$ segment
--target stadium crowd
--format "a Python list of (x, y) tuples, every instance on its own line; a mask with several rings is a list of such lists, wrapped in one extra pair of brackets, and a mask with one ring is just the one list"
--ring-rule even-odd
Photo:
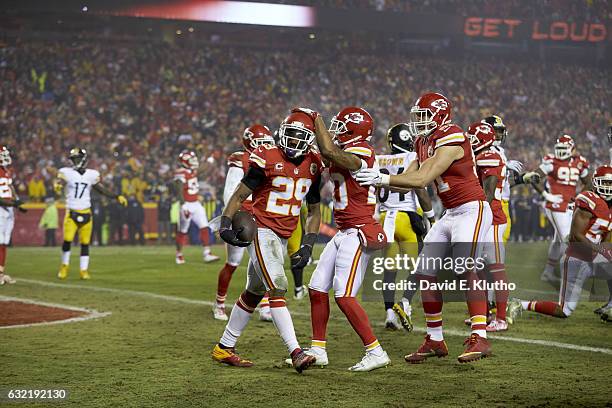
[[(432, 57), (409, 58), (399, 55), (389, 56), (382, 65), (378, 56), (330, 52), (310, 55), (284, 51), (256, 50), (133, 43), (113, 44), (30, 42), (0, 50), (0, 130), (4, 143), (12, 149), (21, 194), (39, 202), (52, 193), (51, 183), (58, 167), (66, 164), (66, 153), (74, 144), (86, 147), (90, 153), (90, 165), (103, 173), (106, 184), (139, 202), (157, 200), (162, 193), (167, 193), (178, 152), (187, 147), (195, 149), (201, 160), (205, 196), (215, 197), (223, 185), (226, 172), (225, 157), (238, 148), (242, 129), (254, 122), (262, 122), (274, 129), (292, 106), (307, 106), (320, 110), (328, 120), (343, 105), (355, 104), (367, 107), (377, 122), (376, 144), (380, 151), (385, 150), (384, 133), (391, 124), (407, 120), (410, 106), (421, 92), (434, 89), (448, 95), (455, 105), (456, 122), (465, 127), (472, 121), (493, 113), (501, 114), (509, 129), (508, 147), (510, 158), (522, 160), (529, 167), (535, 167), (543, 154), (549, 152), (556, 137), (565, 132), (574, 136), (583, 155), (597, 163), (608, 162), (608, 153), (604, 143), (606, 127), (610, 121), (607, 110), (611, 103), (608, 71), (586, 67), (522, 63), (472, 57), (461, 60)], [(589, 78), (587, 89), (574, 78)]]

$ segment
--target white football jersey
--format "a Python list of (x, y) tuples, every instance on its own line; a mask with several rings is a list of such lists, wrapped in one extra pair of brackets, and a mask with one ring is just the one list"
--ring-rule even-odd
[[(502, 185), (501, 200), (505, 201), (509, 201), (511, 193), (510, 192), (510, 184), (508, 176), (509, 172), (506, 167), (506, 173)], [(509, 162), (505, 154), (505, 149), (501, 146), (493, 145), (491, 149), (499, 154), (502, 158), (505, 163)]]
[[(391, 210), (410, 211), (417, 212), (418, 200), (414, 191), (403, 193), (395, 192), (381, 187), (378, 192), (378, 199), (381, 211)], [(401, 174), (407, 170), (409, 166), (417, 157), (415, 152), (390, 155), (377, 155), (376, 160), (381, 172), (392, 175)]]
[(91, 188), (100, 181), (100, 174), (98, 171), (91, 169), (86, 169), (84, 173), (82, 174), (72, 168), (64, 167), (59, 170), (58, 177), (66, 182), (65, 189), (67, 208), (73, 210), (85, 210), (91, 208)]

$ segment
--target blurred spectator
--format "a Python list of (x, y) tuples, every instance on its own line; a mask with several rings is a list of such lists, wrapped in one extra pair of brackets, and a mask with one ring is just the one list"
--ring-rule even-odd
[(164, 243), (171, 243), (172, 237), (172, 232), (170, 219), (170, 215), (172, 203), (168, 193), (164, 191), (160, 196), (158, 203), (158, 243), (162, 243), (162, 239)]
[(59, 221), (59, 217), (57, 208), (56, 203), (54, 199), (50, 197), (45, 200), (46, 207), (43, 213), (39, 222), (39, 227), (45, 231), (45, 241), (44, 246), (56, 246), (56, 231), (58, 227)]
[(175, 200), (172, 204), (170, 212), (170, 217), (171, 229), (174, 234), (176, 234), (177, 229), (180, 215), (180, 202), (176, 201)]
[(138, 235), (138, 241), (141, 246), (145, 244), (143, 227), (144, 221), (144, 209), (142, 205), (134, 194), (129, 197), (128, 201), (127, 212), (127, 221), (128, 229), (129, 241), (131, 245), (135, 245), (136, 241), (136, 235)]
[(109, 245), (123, 245), (124, 241), (123, 238), (124, 226), (126, 219), (126, 209), (122, 206), (115, 200), (110, 200), (107, 210), (109, 225)]
[(34, 202), (41, 202), (46, 195), (47, 191), (43, 180), (38, 172), (34, 172), (28, 184), (28, 195), (30, 200)]
[(97, 245), (102, 246), (103, 244), (103, 233), (102, 235), (103, 226), (106, 222), (106, 213), (105, 198), (101, 197), (100, 195), (96, 195), (92, 201), (93, 225), (92, 235), (93, 241), (93, 245)]

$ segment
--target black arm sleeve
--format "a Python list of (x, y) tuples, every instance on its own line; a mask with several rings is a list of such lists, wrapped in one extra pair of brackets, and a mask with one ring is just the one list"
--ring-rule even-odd
[(241, 181), (244, 184), (249, 188), (254, 191), (258, 187), (265, 181), (265, 174), (262, 168), (251, 166), (246, 174)]
[(308, 204), (315, 204), (319, 203), (321, 199), (320, 194), (321, 174), (318, 175), (318, 176), (310, 187), (310, 188), (306, 196), (306, 200)]

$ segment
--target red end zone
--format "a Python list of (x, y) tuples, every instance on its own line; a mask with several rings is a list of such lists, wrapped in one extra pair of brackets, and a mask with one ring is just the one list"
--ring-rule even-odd
[(15, 298), (0, 296), (0, 329), (10, 328), (25, 327), (66, 323), (88, 320), (106, 316), (111, 313), (102, 313), (92, 310), (63, 305), (46, 303), (33, 300)]

